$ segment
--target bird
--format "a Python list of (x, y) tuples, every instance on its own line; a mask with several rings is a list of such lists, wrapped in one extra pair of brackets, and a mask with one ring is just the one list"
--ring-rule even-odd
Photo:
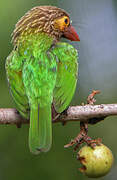
[(64, 10), (60, 8), (53, 6), (37, 6), (28, 11), (17, 23), (13, 32), (12, 37), (13, 49), (6, 59), (5, 67), (10, 91), (15, 103), (16, 108), (22, 117), (30, 121), (29, 130), (29, 147), (30, 151), (34, 154), (38, 154), (41, 152), (46, 152), (50, 150), (52, 143), (52, 106), (54, 106), (55, 111), (59, 113), (63, 112), (69, 105), (71, 101), (75, 91), (76, 87), (78, 70), (78, 53), (76, 49), (70, 44), (66, 42), (60, 42), (61, 38), (65, 38), (72, 41), (80, 41), (79, 35), (77, 33), (74, 27), (72, 26), (69, 14)]

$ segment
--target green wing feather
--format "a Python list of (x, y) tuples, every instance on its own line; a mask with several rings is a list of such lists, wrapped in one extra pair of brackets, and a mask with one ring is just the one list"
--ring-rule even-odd
[(62, 42), (58, 43), (53, 51), (55, 55), (56, 55), (58, 59), (57, 76), (56, 85), (54, 91), (54, 98), (53, 103), (55, 108), (58, 113), (60, 113), (66, 109), (70, 103), (74, 94), (76, 87), (78, 72), (78, 53), (77, 51), (73, 46), (66, 43), (60, 43)]
[(29, 106), (28, 99), (26, 95), (24, 86), (22, 78), (22, 66), (23, 64), (21, 58), (18, 53), (17, 51), (13, 50), (11, 54), (7, 57), (6, 64), (6, 71), (9, 84), (11, 93), (13, 98), (16, 105), (16, 107), (17, 109), (24, 118), (29, 119)]

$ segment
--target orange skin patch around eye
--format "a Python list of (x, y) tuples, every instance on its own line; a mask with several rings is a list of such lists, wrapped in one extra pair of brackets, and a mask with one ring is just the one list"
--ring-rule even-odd
[[(61, 29), (59, 30), (64, 31), (66, 27), (68, 27), (70, 23), (70, 21), (68, 17), (66, 16), (64, 16), (60, 18), (55, 20), (54, 27), (57, 29)], [(64, 21), (67, 20), (67, 23)]]

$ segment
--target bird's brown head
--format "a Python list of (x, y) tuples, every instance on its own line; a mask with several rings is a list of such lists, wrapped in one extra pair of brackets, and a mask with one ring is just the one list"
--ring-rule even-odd
[(59, 8), (52, 6), (37, 6), (39, 7), (35, 7), (26, 13), (19, 21), (16, 25), (16, 27), (13, 33), (13, 41), (15, 45), (17, 41), (21, 35), (22, 34), (27, 34), (44, 32), (49, 34), (50, 36), (54, 37), (55, 40), (59, 40), (62, 37), (64, 37), (72, 41), (80, 41), (79, 37), (75, 30), (71, 24), (69, 15), (63, 10)]

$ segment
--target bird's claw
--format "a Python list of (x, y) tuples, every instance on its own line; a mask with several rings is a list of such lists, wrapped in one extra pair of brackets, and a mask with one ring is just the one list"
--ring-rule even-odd
[(76, 136), (78, 137), (76, 137), (72, 140), (70, 140), (72, 141), (64, 146), (66, 148), (73, 146), (74, 145), (75, 145), (74, 150), (75, 151), (78, 149), (81, 144), (85, 143), (89, 146), (93, 148), (95, 148), (96, 145), (100, 145), (101, 143), (101, 139), (100, 138), (96, 139), (92, 139), (87, 135), (88, 131), (87, 123), (81, 123), (80, 125), (80, 129), (81, 129), (79, 134)]
[(96, 145), (100, 145), (102, 141), (101, 138), (93, 139), (89, 138), (91, 137), (86, 136), (85, 138), (84, 136), (84, 141), (86, 144), (94, 149)]
[(85, 136), (81, 138), (80, 133), (79, 136), (78, 136), (73, 140), (71, 140), (71, 142), (65, 145), (64, 148), (73, 147), (71, 146), (75, 145), (74, 150), (75, 151), (78, 149), (81, 144), (85, 143), (89, 146), (94, 149), (96, 145), (100, 145), (102, 140), (100, 138), (96, 139), (91, 139), (89, 136), (85, 135), (83, 135)]

